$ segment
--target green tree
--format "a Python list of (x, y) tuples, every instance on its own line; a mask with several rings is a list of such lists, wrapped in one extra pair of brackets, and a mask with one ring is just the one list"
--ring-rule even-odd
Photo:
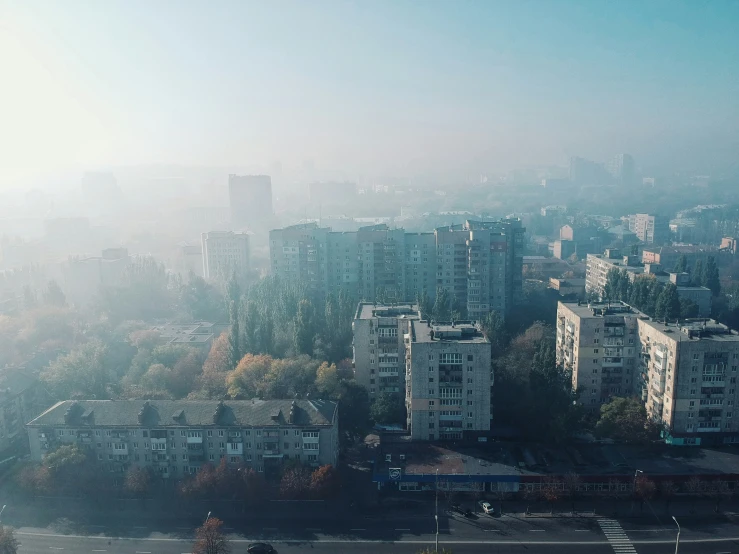
[(447, 289), (443, 287), (437, 287), (436, 297), (432, 312), (432, 319), (436, 322), (447, 322), (451, 321), (452, 311), (452, 299), (451, 295)]
[(709, 256), (703, 269), (702, 285), (708, 288), (712, 291), (713, 296), (717, 296), (720, 294), (721, 288), (719, 277), (719, 270), (714, 257), (713, 256)]
[(241, 289), (234, 274), (227, 283), (226, 292), (226, 300), (228, 308), (230, 322), (229, 341), (231, 352), (231, 365), (235, 367), (243, 355), (241, 340), (239, 310), (239, 305), (241, 301)]
[(371, 405), (370, 412), (370, 417), (375, 423), (382, 424), (401, 424), (405, 422), (405, 409), (402, 395), (397, 393), (382, 392)]
[(421, 316), (421, 320), (429, 321), (432, 316), (434, 304), (431, 300), (427, 292), (424, 290), (422, 294), (417, 297), (417, 302)]
[(339, 399), (339, 424), (342, 435), (352, 441), (364, 436), (369, 428), (369, 418), (370, 404), (367, 389), (355, 381), (342, 381), (340, 388)]
[(62, 307), (66, 305), (66, 298), (58, 283), (54, 280), (48, 282), (47, 290), (43, 294), (43, 302), (48, 305)]
[(699, 308), (697, 304), (691, 300), (687, 298), (680, 298), (680, 318), (682, 319), (695, 318), (699, 316)]
[(505, 325), (505, 321), (501, 314), (493, 310), (487, 314), (481, 323), (482, 331), (485, 336), (491, 343), (491, 358), (497, 358), (502, 354), (508, 344), (508, 334)]
[(641, 401), (634, 397), (616, 397), (601, 406), (599, 419), (595, 427), (596, 436), (610, 438), (621, 442), (632, 443), (645, 443), (658, 438), (659, 431), (656, 425), (648, 419), (646, 409)]
[(691, 273), (691, 280), (693, 286), (703, 286), (704, 270), (703, 260), (699, 257), (695, 262), (693, 269)]
[(677, 261), (673, 270), (674, 273), (683, 273), (688, 271), (688, 264), (687, 257), (683, 253)]
[(297, 316), (295, 323), (295, 349), (297, 353), (303, 354), (312, 355), (313, 351), (313, 345), (316, 332), (314, 325), (314, 312), (312, 304), (309, 300), (305, 299), (299, 303)]
[(657, 319), (664, 319), (668, 321), (672, 321), (676, 319), (680, 316), (681, 305), (676, 285), (672, 283), (666, 283), (663, 287), (657, 300), (654, 314)]
[(41, 379), (57, 398), (73, 398), (77, 396), (93, 399), (106, 399), (109, 395), (108, 387), (113, 380), (110, 370), (106, 363), (106, 346), (98, 340), (92, 340), (69, 353), (61, 356), (51, 363), (41, 374)]

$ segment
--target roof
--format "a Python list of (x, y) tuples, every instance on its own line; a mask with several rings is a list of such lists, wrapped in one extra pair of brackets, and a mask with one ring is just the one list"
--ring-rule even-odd
[(674, 323), (666, 324), (663, 322), (653, 320), (645, 321), (644, 323), (664, 334), (668, 338), (678, 342), (694, 342), (699, 340), (704, 341), (728, 342), (735, 343), (739, 342), (739, 334), (726, 326), (710, 319), (693, 319), (691, 320), (683, 320), (679, 326)]
[(418, 318), (418, 305), (409, 303), (390, 305), (375, 304), (366, 302), (360, 302), (357, 311), (355, 315), (355, 319), (370, 319), (374, 317), (381, 317), (396, 318), (400, 317), (413, 318)]
[[(254, 400), (218, 401), (212, 400), (195, 401), (187, 400), (98, 400), (62, 401), (53, 406), (30, 422), (29, 426), (115, 427), (189, 427), (212, 426), (252, 427), (305, 426), (329, 426), (336, 423), (337, 403), (332, 401), (316, 400)], [(291, 409), (295, 406), (293, 422), (289, 421)]]
[(489, 343), (488, 339), (473, 325), (469, 323), (441, 324), (431, 323), (424, 321), (418, 321), (414, 320), (412, 323), (412, 342), (417, 343), (426, 342), (445, 343), (443, 342), (464, 343)]

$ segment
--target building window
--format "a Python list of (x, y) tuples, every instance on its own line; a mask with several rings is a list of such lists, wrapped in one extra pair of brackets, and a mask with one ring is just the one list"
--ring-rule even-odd
[(283, 430), (283, 436), (288, 436), (289, 432), (288, 430)]
[(261, 437), (262, 435), (262, 431), (260, 430), (256, 430), (256, 436)]
[(221, 437), (225, 436), (224, 435), (224, 431), (223, 430), (219, 430), (218, 432), (218, 436)]
[(429, 402), (429, 406), (433, 406), (435, 405), (435, 401), (434, 400), (430, 400)]
[(472, 418), (473, 416), (473, 412), (468, 412), (468, 418)]
[(429, 383), (433, 383), (434, 382), (434, 378), (433, 377), (429, 377), (428, 380)]
[(208, 430), (207, 432), (207, 436), (210, 437), (212, 437), (212, 432), (213, 434), (212, 430)]
[(474, 358), (471, 354), (467, 356), (467, 361), (473, 361)]
[(593, 350), (594, 355), (595, 354), (598, 354), (599, 352), (599, 348), (598, 350), (597, 348)]
[(100, 430), (95, 430), (95, 436), (99, 437), (100, 435)]
[(209, 455), (209, 459), (210, 461), (214, 461), (215, 457), (213, 453), (212, 453), (210, 454)]

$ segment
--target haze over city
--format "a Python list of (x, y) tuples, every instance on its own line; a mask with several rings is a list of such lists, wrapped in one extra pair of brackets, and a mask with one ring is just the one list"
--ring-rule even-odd
[(194, 2), (29, 2), (6, 0), (0, 6), (3, 78), (1, 166), (5, 184), (14, 178), (59, 170), (150, 164), (193, 166), (252, 167), (266, 172), (274, 161), (298, 169), (305, 161), (352, 178), (443, 175), (452, 178), (471, 173), (508, 171), (522, 166), (563, 165), (575, 154), (602, 160), (617, 152), (631, 152), (649, 171), (679, 169), (707, 173), (735, 168), (739, 139), (739, 75), (728, 69), (739, 56), (739, 41), (735, 32), (739, 9), (734, 1), (684, 2), (396, 2), (220, 2), (216, 5)]
[(54, 550), (119, 554), (524, 554), (732, 554), (739, 538), (739, 271), (739, 1), (466, 0), (240, 1), (0, 0), (0, 553), (39, 554)]

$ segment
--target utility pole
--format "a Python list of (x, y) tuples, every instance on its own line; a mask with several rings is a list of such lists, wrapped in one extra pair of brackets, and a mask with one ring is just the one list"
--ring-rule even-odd
[(438, 554), (439, 550), (439, 531), (438, 508), (438, 477), (439, 471), (437, 467), (436, 471), (435, 484), (435, 517), (436, 527), (435, 546), (435, 550), (436, 554)]

